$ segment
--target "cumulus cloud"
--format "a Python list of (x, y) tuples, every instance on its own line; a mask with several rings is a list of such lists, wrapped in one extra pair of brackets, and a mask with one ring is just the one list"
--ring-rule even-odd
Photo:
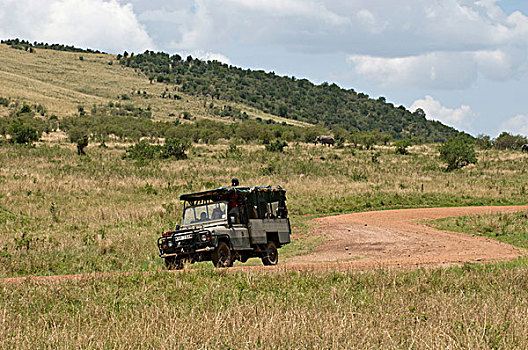
[(393, 1), (389, 0), (195, 0), (164, 1), (129, 0), (141, 10), (140, 19), (150, 27), (158, 29), (156, 34), (164, 46), (174, 50), (223, 52), (245, 49), (269, 47), (270, 50), (303, 54), (341, 55), (346, 57), (352, 75), (381, 85), (402, 86), (414, 86), (444, 89), (461, 89), (470, 86), (480, 78), (502, 81), (518, 77), (527, 71), (528, 33), (528, 17), (518, 11), (508, 14), (499, 7), (497, 0), (444, 0), (440, 1), (420, 0)]
[(519, 114), (519, 115), (513, 117), (500, 124), (500, 130), (510, 132), (514, 134), (520, 134), (528, 136), (528, 115)]
[(207, 61), (211, 61), (215, 60), (223, 63), (230, 64), (231, 64), (231, 62), (229, 58), (223, 54), (211, 52), (206, 52), (201, 50), (197, 50), (189, 53), (192, 57), (201, 59), (202, 60)]
[(2, 0), (3, 4), (0, 8), (0, 33), (3, 37), (22, 36), (35, 40), (57, 41), (101, 48), (110, 51), (155, 49), (153, 41), (162, 49), (177, 52), (191, 52), (195, 51), (223, 53), (230, 57), (234, 51), (282, 52), (287, 54), (345, 57), (352, 78), (367, 79), (377, 84), (396, 87), (407, 86), (444, 89), (462, 89), (471, 86), (480, 78), (501, 81), (518, 78), (527, 71), (528, 35), (528, 17), (521, 12), (505, 13), (497, 0), (409, 0), (403, 1), (381, 0), (131, 0)]
[(125, 50), (141, 51), (155, 48), (154, 44), (143, 25), (139, 24), (131, 4), (121, 4), (115, 0), (55, 0), (47, 1), (25, 0), (4, 0), (4, 4), (0, 13), (0, 34), (4, 37), (19, 37), (33, 41), (70, 44), (113, 52), (121, 52)]
[(471, 132), (473, 128), (472, 125), (477, 116), (477, 114), (473, 112), (469, 106), (463, 105), (458, 108), (452, 109), (444, 106), (438, 101), (431, 96), (427, 95), (424, 99), (415, 101), (409, 109), (414, 112), (420, 107), (426, 114), (426, 118), (430, 120), (438, 120), (445, 124), (453, 127)]
[[(435, 52), (419, 56), (415, 56), (395, 58), (389, 58), (355, 55), (348, 55), (347, 60), (354, 65), (355, 74), (373, 81), (382, 86), (409, 86), (425, 88), (442, 88), (447, 89), (470, 85), (477, 76), (477, 71), (472, 53), (453, 53)], [(453, 65), (454, 60), (457, 64)]]
[[(409, 13), (412, 22), (403, 23), (397, 14), (392, 17), (388, 25), (390, 34), (401, 47), (395, 49), (390, 43), (384, 46), (386, 50), (381, 49), (369, 55), (349, 54), (346, 58), (352, 66), (353, 74), (384, 86), (412, 86), (425, 88), (460, 89), (469, 87), (480, 77), (491, 80), (503, 81), (521, 76), (527, 69), (528, 35), (528, 17), (517, 11), (508, 15), (492, 0), (471, 2), (462, 0), (448, 0), (440, 2), (426, 2), (419, 0), (413, 0), (415, 11)], [(393, 27), (400, 22), (400, 28)], [(375, 42), (384, 43), (381, 38)], [(409, 11), (403, 7), (403, 12)]]

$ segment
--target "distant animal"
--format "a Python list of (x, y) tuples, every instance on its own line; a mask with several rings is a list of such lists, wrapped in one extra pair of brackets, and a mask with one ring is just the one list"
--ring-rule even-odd
[(525, 144), (521, 146), (521, 150), (524, 154), (524, 152), (528, 152), (528, 144)]
[(315, 140), (315, 144), (317, 144), (319, 142), (323, 144), (324, 145), (333, 146), (335, 143), (334, 137), (330, 136), (320, 135), (322, 136), (317, 136)]

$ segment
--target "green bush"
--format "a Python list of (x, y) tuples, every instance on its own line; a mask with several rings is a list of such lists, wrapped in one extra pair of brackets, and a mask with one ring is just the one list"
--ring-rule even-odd
[(474, 145), (468, 137), (464, 135), (460, 135), (455, 138), (446, 141), (439, 149), (441, 160), (447, 163), (446, 171), (450, 171), (459, 169), (470, 164), (476, 164), (477, 160), (476, 153), (474, 147)]
[(128, 148), (123, 158), (127, 158), (137, 160), (168, 159), (168, 158), (179, 159), (187, 159), (185, 152), (190, 146), (189, 142), (174, 138), (172, 138), (167, 140), (163, 146), (150, 144), (147, 140), (143, 140)]
[(0, 97), (0, 105), (5, 106), (3, 107), (8, 107), (10, 102), (9, 99), (2, 97)]
[(284, 141), (281, 140), (277, 140), (265, 146), (267, 151), (272, 152), (283, 152), (284, 148), (288, 146), (288, 144)]
[(153, 145), (149, 143), (149, 142), (145, 140), (141, 140), (141, 141), (131, 146), (127, 149), (125, 155), (122, 157), (136, 160), (140, 160), (159, 159), (161, 151), (161, 146), (157, 145)]
[(407, 148), (411, 146), (411, 141), (407, 139), (403, 139), (395, 142), (394, 145), (396, 148), (395, 153), (396, 151), (396, 154), (406, 155), (409, 154)]
[(20, 119), (16, 119), (10, 126), (8, 132), (11, 136), (11, 142), (21, 144), (29, 144), (40, 139), (40, 135), (38, 131), (34, 127), (24, 124)]
[(179, 159), (186, 159), (187, 157), (185, 151), (189, 148), (190, 144), (188, 141), (184, 141), (176, 138), (171, 138), (166, 140), (164, 145), (161, 148), (161, 152), (160, 157), (164, 159), (170, 158)]
[(494, 147), (498, 149), (520, 149), (522, 145), (528, 143), (528, 139), (521, 135), (514, 135), (510, 133), (506, 132), (502, 132), (493, 142)]

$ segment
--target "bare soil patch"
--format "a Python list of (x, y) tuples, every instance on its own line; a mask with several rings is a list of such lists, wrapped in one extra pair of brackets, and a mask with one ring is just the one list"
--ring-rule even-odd
[(451, 217), (482, 214), (505, 213), (528, 210), (528, 206), (502, 206), (500, 207), (459, 207), (391, 210), (349, 214), (316, 219), (317, 227), (314, 233), (323, 237), (324, 243), (318, 247), (311, 254), (290, 259), (289, 263), (299, 263), (328, 262), (346, 263), (352, 267), (384, 267), (389, 266), (436, 265), (483, 261), (503, 261), (526, 255), (524, 250), (488, 238), (438, 230), (426, 225), (423, 221)]

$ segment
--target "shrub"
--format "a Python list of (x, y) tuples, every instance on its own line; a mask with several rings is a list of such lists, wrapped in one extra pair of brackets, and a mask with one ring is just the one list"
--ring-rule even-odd
[(8, 132), (11, 136), (11, 142), (21, 144), (29, 144), (40, 139), (40, 136), (37, 130), (31, 126), (24, 124), (21, 120), (17, 119), (10, 125)]
[(84, 136), (78, 139), (77, 142), (77, 151), (79, 155), (86, 155), (85, 151), (83, 150), (88, 146), (89, 140), (89, 139), (87, 135), (84, 135)]
[(479, 134), (476, 139), (476, 145), (481, 149), (489, 149), (491, 148), (493, 144), (492, 144), (490, 136)]
[(283, 152), (285, 146), (286, 148), (288, 145), (285, 141), (279, 140), (277, 140), (265, 146), (267, 151), (272, 152)]
[(71, 142), (77, 144), (77, 151), (79, 155), (84, 155), (86, 154), (84, 150), (88, 145), (89, 141), (89, 134), (88, 130), (82, 127), (72, 127), (74, 128), (67, 129), (67, 134)]
[(145, 140), (141, 140), (141, 141), (131, 146), (127, 149), (125, 155), (122, 157), (136, 160), (140, 160), (155, 159), (159, 157), (161, 146), (157, 145), (152, 145)]
[(528, 143), (528, 141), (526, 137), (519, 135), (513, 135), (507, 132), (502, 132), (494, 141), (494, 147), (500, 149), (518, 149), (524, 144)]
[(473, 143), (469, 140), (467, 136), (460, 135), (455, 138), (448, 140), (444, 144), (440, 146), (439, 150), (440, 154), (440, 159), (447, 163), (446, 171), (450, 171), (461, 168), (470, 164), (475, 164), (477, 161), (477, 159)]
[(161, 158), (167, 158), (184, 159), (188, 158), (185, 152), (189, 147), (190, 145), (188, 141), (184, 141), (176, 138), (171, 138), (166, 140), (164, 145), (161, 148)]
[(379, 163), (379, 158), (381, 154), (381, 152), (379, 151), (375, 152), (374, 152), (371, 157), (371, 161), (374, 163)]
[(396, 154), (406, 155), (410, 153), (408, 152), (407, 148), (412, 145), (411, 144), (410, 140), (406, 139), (402, 139), (404, 140), (399, 140), (394, 143), (394, 145), (396, 148), (395, 153), (396, 151)]
[(189, 147), (189, 142), (174, 138), (172, 138), (167, 140), (163, 146), (150, 144), (147, 140), (143, 140), (128, 148), (123, 158), (126, 158), (138, 160), (165, 159), (171, 158), (178, 159), (187, 159), (185, 152)]
[(29, 105), (24, 103), (22, 107), (17, 113), (17, 115), (26, 114), (32, 114), (33, 112), (30, 106)]

